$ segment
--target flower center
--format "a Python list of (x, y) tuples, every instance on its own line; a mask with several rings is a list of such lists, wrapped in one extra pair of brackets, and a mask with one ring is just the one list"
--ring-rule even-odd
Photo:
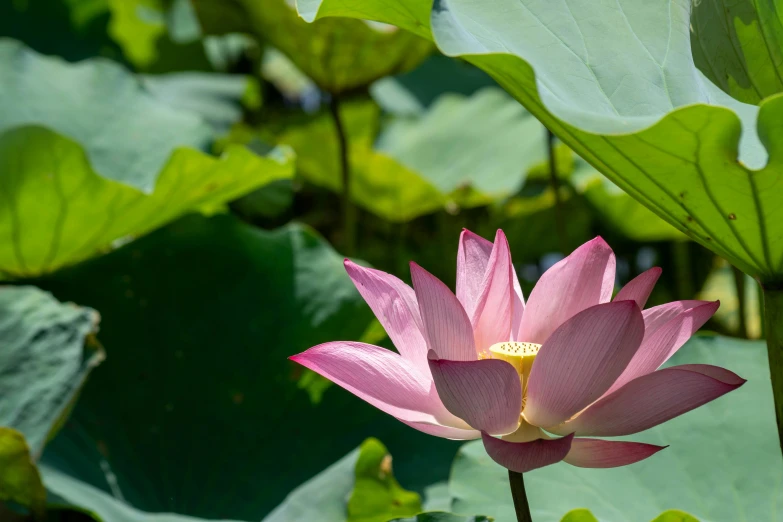
[(495, 359), (503, 360), (511, 364), (516, 370), (519, 375), (523, 393), (523, 410), (526, 399), (526, 388), (533, 362), (541, 347), (540, 344), (524, 342), (506, 342), (493, 344), (489, 350), (490, 354), (490, 358)]

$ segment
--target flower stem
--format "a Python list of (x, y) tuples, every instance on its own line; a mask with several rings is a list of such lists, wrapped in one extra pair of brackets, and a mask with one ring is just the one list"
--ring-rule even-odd
[(783, 450), (783, 286), (763, 284), (765, 319), (765, 330), (767, 342), (768, 356), (779, 438), (780, 438), (781, 450)]
[(511, 491), (515, 509), (516, 515), (518, 522), (532, 522), (532, 520), (525, 490), (523, 475), (509, 470), (508, 472)]
[(743, 338), (748, 338), (748, 334), (746, 312), (746, 293), (745, 274), (736, 267), (732, 266), (737, 297), (739, 322), (738, 329), (738, 335)]
[(343, 221), (342, 226), (342, 233), (343, 253), (349, 257), (355, 254), (356, 233), (356, 210), (353, 205), (351, 199), (351, 193), (350, 164), (349, 162), (350, 154), (347, 136), (340, 114), (340, 101), (337, 95), (332, 94), (330, 100), (329, 107), (338, 140), (338, 146), (340, 161), (342, 194), (341, 192), (342, 214)]

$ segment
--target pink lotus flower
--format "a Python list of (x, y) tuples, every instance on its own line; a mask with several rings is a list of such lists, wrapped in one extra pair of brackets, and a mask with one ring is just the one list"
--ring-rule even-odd
[(442, 282), (414, 263), (410, 264), (414, 290), (392, 275), (344, 261), (349, 275), (400, 353), (357, 342), (332, 342), (316, 346), (290, 358), (329, 379), (388, 414), (425, 433), (452, 439), (482, 438), (487, 452), (497, 463), (519, 474), (563, 460), (574, 466), (598, 468), (624, 466), (647, 458), (665, 447), (641, 443), (587, 438), (582, 436), (622, 436), (641, 432), (711, 401), (742, 385), (746, 381), (725, 368), (695, 364), (658, 369), (716, 312), (719, 302), (678, 301), (642, 310), (661, 272), (654, 267), (631, 281), (612, 299), (616, 257), (601, 237), (588, 242), (549, 269), (538, 282), (525, 303), (512, 263), (506, 237), (498, 230), (494, 244), (466, 230), (461, 235), (457, 263), (456, 297)]

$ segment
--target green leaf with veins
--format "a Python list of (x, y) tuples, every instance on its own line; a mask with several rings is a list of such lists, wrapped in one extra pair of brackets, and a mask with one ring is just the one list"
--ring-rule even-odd
[(43, 56), (12, 40), (0, 38), (0, 75), (5, 79), (0, 84), (0, 133), (20, 126), (41, 125), (75, 141), (83, 147), (95, 171), (103, 177), (129, 185), (144, 191), (151, 191), (161, 170), (174, 149), (180, 145), (205, 149), (211, 140), (211, 129), (198, 115), (173, 109), (146, 93), (135, 76), (114, 62), (102, 59), (91, 59), (73, 65), (55, 57)]
[(148, 194), (121, 183), (103, 178), (92, 169), (83, 149), (69, 139), (41, 127), (21, 127), (0, 134), (0, 271), (14, 277), (29, 277), (52, 271), (84, 259), (110, 247), (113, 241), (130, 236), (140, 236), (192, 210), (210, 210), (253, 189), (277, 180), (291, 178), (294, 160), (283, 151), (278, 150), (267, 157), (260, 157), (239, 146), (229, 147), (219, 159), (198, 151), (186, 149), (176, 149), (160, 174), (153, 192)]
[(691, 18), (691, 46), (695, 63), (708, 78), (726, 92), (743, 102), (757, 104), (766, 97), (783, 92), (783, 10), (779, 2), (766, 0), (700, 0), (693, 3)]
[(269, 43), (282, 52), (323, 90), (336, 94), (365, 87), (377, 79), (414, 67), (430, 54), (432, 47), (430, 43), (407, 32), (388, 27), (380, 27), (364, 21), (348, 20), (328, 20), (309, 25), (298, 16), (293, 4), (285, 0), (192, 0), (203, 29), (207, 34), (224, 34), (230, 32), (248, 32)]
[(783, 279), (783, 225), (777, 204), (783, 196), (783, 96), (767, 98), (759, 107), (745, 105), (728, 96), (700, 73), (693, 62), (689, 33), (691, 0), (646, 1), (638, 0), (601, 4), (586, 0), (563, 3), (528, 0), (499, 0), (490, 7), (470, 0), (437, 0), (431, 14), (427, 0), (370, 0), (360, 3), (337, 0), (299, 0), (299, 10), (306, 19), (330, 16), (360, 17), (390, 23), (435, 41), (446, 55), (461, 57), (485, 70), (562, 140), (616, 184), (674, 226), (750, 274), (766, 281)]

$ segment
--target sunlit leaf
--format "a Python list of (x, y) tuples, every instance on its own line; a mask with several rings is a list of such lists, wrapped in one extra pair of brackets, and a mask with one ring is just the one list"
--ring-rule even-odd
[(117, 64), (103, 59), (94, 59), (75, 64), (69, 64), (57, 58), (42, 56), (13, 40), (0, 39), (0, 74), (4, 79), (0, 84), (0, 132), (27, 125), (42, 125), (75, 141), (83, 147), (92, 166), (101, 176), (147, 191), (152, 191), (158, 175), (174, 149), (182, 145), (205, 149), (211, 136), (210, 128), (198, 115), (173, 109), (144, 91), (135, 77)]
[[(734, 522), (738, 520), (777, 522), (776, 507), (783, 496), (783, 471), (772, 405), (766, 349), (762, 342), (737, 340), (721, 337), (699, 337), (692, 340), (676, 354), (670, 364), (713, 364), (725, 367), (748, 379), (747, 383), (738, 391), (648, 431), (635, 435), (631, 439), (670, 447), (642, 462), (617, 469), (583, 469), (561, 463), (525, 474), (525, 483), (534, 518), (556, 520), (572, 508), (588, 508), (600, 522), (622, 522), (651, 520), (665, 510), (673, 508), (683, 509), (703, 522)], [(511, 522), (515, 519), (506, 470), (491, 461), (479, 442), (465, 444), (456, 459), (450, 481), (453, 511), (486, 513), (496, 518), (497, 522)], [(748, 434), (752, 434), (752, 443), (748, 442)]]
[[(651, 522), (699, 522), (697, 519), (690, 515), (681, 511), (673, 510), (668, 510), (657, 517)], [(588, 509), (577, 509), (569, 512), (562, 518), (561, 522), (600, 522)]]
[(111, 11), (111, 20), (108, 27), (109, 34), (120, 44), (129, 60), (142, 68), (152, 63), (157, 57), (156, 43), (159, 38), (167, 33), (163, 0), (108, 0), (108, 4)]
[(385, 446), (375, 439), (369, 439), (362, 444), (360, 453), (355, 468), (355, 480), (354, 487), (347, 505), (348, 517), (346, 522), (386, 522), (391, 518), (416, 514), (422, 510), (421, 499), (418, 494), (403, 489), (392, 474), (392, 458)]
[(599, 522), (591, 512), (587, 509), (576, 509), (569, 512), (562, 518), (560, 522)]
[[(227, 215), (211, 217), (190, 216), (108, 254), (65, 269), (37, 282), (57, 296), (97, 308), (102, 316), (100, 339), (109, 348), (106, 362), (89, 379), (69, 420), (44, 453), (44, 463), (80, 481), (124, 499), (127, 504), (148, 513), (170, 512), (205, 518), (261, 519), (294, 489), (372, 435), (382, 436), (395, 457), (395, 474), (406, 487), (417, 490), (447, 475), (455, 444), (419, 433), (334, 385), (324, 393), (319, 404), (313, 405), (307, 392), (297, 386), (300, 369), (286, 358), (320, 342), (359, 339), (373, 316), (344, 271), (343, 258), (309, 228), (294, 224), (272, 232), (252, 228)], [(99, 501), (68, 496), (43, 473), (48, 488), (74, 504), (95, 509)]]
[(776, 202), (782, 198), (783, 129), (778, 123), (783, 115), (783, 96), (768, 98), (758, 108), (737, 102), (704, 77), (693, 63), (689, 34), (691, 0), (652, 2), (641, 0), (601, 4), (586, 0), (568, 3), (502, 0), (489, 6), (469, 0), (437, 0), (430, 16), (430, 3), (424, 0), (370, 0), (360, 3), (337, 0), (299, 0), (299, 10), (306, 19), (329, 16), (361, 17), (390, 23), (434, 40), (446, 55), (460, 56), (484, 69), (562, 140), (624, 190), (679, 229), (753, 276), (766, 280), (778, 279), (783, 271), (783, 236)]
[(249, 32), (270, 43), (284, 54), (322, 89), (335, 94), (367, 86), (379, 78), (411, 68), (421, 62), (431, 51), (431, 43), (396, 28), (382, 27), (362, 21), (348, 20), (329, 20), (310, 25), (298, 16), (293, 4), (285, 0), (192, 0), (204, 30), (209, 34), (223, 34), (229, 32)]
[(293, 159), (282, 151), (267, 157), (260, 157), (238, 146), (226, 150), (221, 158), (214, 158), (198, 151), (186, 149), (177, 149), (161, 172), (153, 192), (148, 194), (121, 183), (103, 178), (92, 169), (82, 148), (68, 139), (41, 127), (23, 127), (0, 134), (0, 202), (0, 271), (15, 277), (38, 275), (81, 260), (109, 247), (114, 240), (146, 233), (189, 211), (201, 208), (210, 209), (267, 183), (291, 177)]
[(783, 91), (783, 14), (780, 3), (765, 1), (700, 0), (694, 2), (691, 15), (691, 47), (696, 65), (714, 83), (739, 100), (748, 103), (757, 103), (769, 96)]
[(659, 516), (655, 518), (652, 522), (699, 522), (699, 520), (691, 515), (687, 513), (677, 510), (671, 510), (663, 513)]
[(24, 437), (19, 431), (5, 427), (0, 427), (0, 514), (2, 510), (2, 501), (11, 501), (30, 508), (33, 512), (42, 513), (46, 499), (46, 493), (29, 448)]

